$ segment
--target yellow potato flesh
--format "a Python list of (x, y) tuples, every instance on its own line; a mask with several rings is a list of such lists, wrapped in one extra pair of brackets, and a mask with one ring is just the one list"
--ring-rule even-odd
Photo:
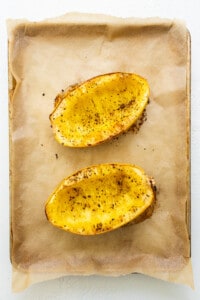
[(97, 76), (72, 89), (67, 92), (57, 96), (55, 108), (50, 117), (50, 119), (56, 140), (63, 145), (73, 147), (85, 147), (92, 146), (107, 140), (125, 131), (139, 119), (147, 104), (149, 96), (149, 87), (147, 81), (143, 78), (137, 75), (129, 73), (114, 73)]
[(154, 192), (152, 188), (151, 181), (141, 168), (132, 165), (114, 164), (101, 164), (99, 165), (90, 167), (83, 169), (63, 180), (49, 198), (46, 204), (45, 209), (47, 218), (53, 225), (62, 229), (76, 234), (87, 235), (93, 235), (107, 232), (117, 228), (135, 219), (147, 210), (152, 204), (154, 200)]

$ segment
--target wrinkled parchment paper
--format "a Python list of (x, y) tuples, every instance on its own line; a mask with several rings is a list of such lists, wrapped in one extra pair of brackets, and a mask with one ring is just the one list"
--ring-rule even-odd
[[(10, 121), (11, 213), (11, 259), (13, 267), (13, 291), (19, 291), (36, 282), (71, 274), (87, 275), (96, 274), (115, 276), (137, 272), (169, 281), (193, 286), (190, 253), (190, 244), (189, 219), (190, 215), (189, 172), (189, 121), (190, 46), (189, 35), (185, 25), (178, 21), (161, 19), (124, 19), (100, 15), (68, 14), (63, 17), (36, 23), (21, 20), (8, 22), (9, 47)], [(44, 206), (48, 197), (62, 179), (79, 169), (91, 165), (106, 162), (122, 162), (135, 164), (144, 168), (147, 174), (154, 177), (157, 187), (157, 203), (152, 217), (138, 224), (130, 225), (102, 235), (94, 236), (80, 236), (65, 232), (52, 226), (45, 217)], [(86, 80), (97, 75), (116, 71), (136, 73), (146, 78), (149, 82), (151, 90), (150, 102), (146, 111), (146, 121), (140, 126), (139, 131), (131, 130), (115, 139), (95, 147), (84, 149), (66, 148), (56, 142), (50, 126), (49, 115), (52, 111), (56, 95), (69, 86)]]

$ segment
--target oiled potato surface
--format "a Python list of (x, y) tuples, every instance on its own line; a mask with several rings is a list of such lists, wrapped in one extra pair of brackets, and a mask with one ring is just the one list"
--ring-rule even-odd
[(57, 96), (56, 101), (56, 105), (50, 117), (51, 124), (57, 141), (65, 146), (76, 147), (84, 147), (93, 146), (105, 141), (125, 131), (136, 122), (143, 112), (147, 104), (149, 96), (149, 85), (145, 79), (135, 74), (119, 72), (97, 76), (75, 87), (64, 93)]
[(152, 187), (151, 181), (142, 169), (133, 165), (117, 164), (101, 164), (83, 169), (70, 176), (62, 181), (49, 198), (46, 204), (46, 214), (48, 219), (53, 225), (70, 232), (85, 235), (91, 235), (103, 233), (117, 228), (135, 219), (147, 210), (152, 204), (154, 200), (154, 193)]

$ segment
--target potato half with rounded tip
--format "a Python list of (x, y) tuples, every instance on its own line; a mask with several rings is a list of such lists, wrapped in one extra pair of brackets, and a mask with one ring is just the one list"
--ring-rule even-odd
[(140, 167), (132, 165), (120, 164), (117, 163), (113, 164), (102, 164), (82, 169), (62, 181), (49, 198), (46, 203), (45, 210), (47, 218), (53, 225), (62, 229), (76, 234), (85, 235), (94, 235), (104, 233), (120, 227), (144, 215), (148, 208), (152, 207), (155, 199), (154, 191), (151, 180)]
[(138, 75), (130, 73), (117, 72), (98, 76), (72, 88), (56, 97), (55, 107), (50, 117), (50, 121), (57, 141), (65, 146), (76, 147), (84, 147), (93, 146), (103, 142), (127, 130), (135, 123), (142, 114), (148, 102), (149, 96), (149, 86), (147, 81)]

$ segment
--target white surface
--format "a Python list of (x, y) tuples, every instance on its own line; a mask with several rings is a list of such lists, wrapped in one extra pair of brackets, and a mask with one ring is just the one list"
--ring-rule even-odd
[[(1, 89), (0, 100), (0, 131), (1, 135), (0, 152), (0, 300), (19, 299), (56, 299), (97, 299), (152, 299), (156, 300), (169, 299), (184, 300), (189, 299), (200, 300), (200, 262), (198, 254), (200, 251), (200, 241), (199, 237), (200, 225), (199, 219), (200, 205), (198, 187), (199, 187), (200, 177), (200, 103), (199, 99), (200, 91), (200, 62), (199, 58), (200, 48), (200, 20), (199, 16), (200, 10), (200, 0), (168, 0), (132, 0), (78, 0), (67, 1), (61, 0), (36, 0), (32, 1), (24, 0), (12, 0), (0, 1), (0, 85)], [(67, 277), (35, 285), (20, 294), (13, 294), (11, 291), (11, 268), (9, 258), (9, 207), (8, 184), (8, 115), (7, 76), (7, 38), (5, 20), (9, 18), (25, 18), (35, 21), (45, 18), (54, 17), (72, 11), (95, 13), (102, 13), (125, 17), (133, 16), (136, 17), (149, 17), (154, 16), (184, 19), (191, 34), (192, 38), (192, 126), (191, 130), (192, 144), (192, 257), (194, 273), (195, 291), (187, 287), (173, 284), (154, 279), (141, 275), (131, 275), (119, 278), (110, 278), (94, 276), (90, 277)]]

